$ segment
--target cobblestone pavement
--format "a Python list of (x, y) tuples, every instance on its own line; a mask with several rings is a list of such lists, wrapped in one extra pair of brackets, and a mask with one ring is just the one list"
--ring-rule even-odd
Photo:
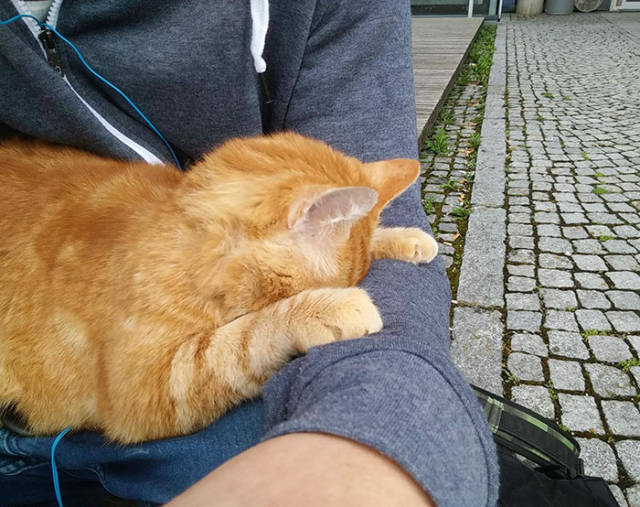
[[(640, 85), (640, 13), (611, 14), (607, 13), (506, 20), (498, 29), (471, 202), (471, 208), (453, 318), (452, 355), (470, 381), (515, 400), (567, 427), (580, 442), (587, 473), (605, 477), (621, 505), (640, 506)], [(447, 164), (435, 159), (431, 175), (438, 173), (441, 185), (455, 171), (465, 171), (464, 163), (455, 158)], [(456, 98), (461, 123), (468, 121), (468, 101), (474, 90)], [(439, 234), (456, 234), (451, 220), (437, 217)], [(454, 200), (445, 192), (440, 192), (444, 205), (454, 206)], [(444, 254), (455, 255), (455, 249), (445, 249)]]

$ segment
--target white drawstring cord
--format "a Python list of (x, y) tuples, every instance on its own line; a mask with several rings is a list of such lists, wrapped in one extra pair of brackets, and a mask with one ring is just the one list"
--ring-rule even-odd
[(264, 50), (265, 43), (269, 22), (269, 4), (268, 0), (250, 0), (250, 6), (252, 22), (252, 32), (250, 48), (256, 72), (260, 74), (266, 71), (266, 63), (262, 55)]

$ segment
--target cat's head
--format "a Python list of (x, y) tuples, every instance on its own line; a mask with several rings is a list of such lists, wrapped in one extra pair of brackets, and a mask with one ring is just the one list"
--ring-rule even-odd
[(322, 142), (291, 133), (281, 133), (264, 137), (231, 140), (205, 157), (188, 175), (188, 198), (183, 200), (184, 211), (210, 229), (209, 250), (215, 253), (217, 270), (202, 279), (201, 291), (210, 291), (217, 303), (228, 309), (228, 316), (232, 318), (312, 287), (343, 287), (357, 284), (369, 269), (371, 236), (384, 206), (408, 187), (418, 175), (418, 164), (415, 160), (399, 159), (365, 163), (331, 148)]

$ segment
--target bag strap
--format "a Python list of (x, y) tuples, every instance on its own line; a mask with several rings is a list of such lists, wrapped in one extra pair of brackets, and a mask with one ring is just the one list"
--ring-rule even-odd
[(472, 389), (480, 401), (496, 443), (532, 461), (541, 467), (550, 475), (572, 479), (584, 473), (582, 461), (579, 457), (580, 453), (580, 447), (577, 441), (568, 433), (559, 427), (555, 422), (545, 418), (526, 408), (511, 401), (472, 385)]

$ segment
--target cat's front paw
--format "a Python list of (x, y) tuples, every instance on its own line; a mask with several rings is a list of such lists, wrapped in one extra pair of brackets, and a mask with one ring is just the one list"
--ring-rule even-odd
[(432, 236), (417, 228), (408, 228), (404, 237), (400, 240), (403, 250), (403, 260), (418, 264), (431, 262), (436, 256), (438, 252), (438, 245), (436, 241)]
[(357, 288), (310, 289), (305, 295), (307, 299), (301, 306), (306, 314), (299, 334), (302, 348), (305, 352), (309, 347), (328, 343), (335, 341), (358, 338), (380, 331), (383, 326), (382, 318), (377, 308), (365, 290)]
[(400, 260), (417, 264), (431, 262), (436, 256), (438, 252), (438, 244), (434, 238), (419, 228), (410, 228), (396, 227), (390, 228), (378, 227), (375, 231), (372, 240), (372, 246), (371, 250), (373, 259), (387, 258)]

